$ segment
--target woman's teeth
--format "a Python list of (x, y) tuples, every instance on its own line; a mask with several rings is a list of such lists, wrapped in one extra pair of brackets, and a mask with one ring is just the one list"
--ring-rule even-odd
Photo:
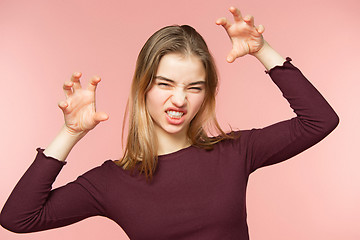
[(183, 114), (183, 112), (172, 111), (168, 111), (166, 112), (169, 117), (174, 118), (181, 118)]

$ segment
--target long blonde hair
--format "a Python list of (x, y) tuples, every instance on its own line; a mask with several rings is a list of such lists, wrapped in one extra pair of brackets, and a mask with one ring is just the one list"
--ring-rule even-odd
[[(158, 144), (155, 139), (154, 127), (154, 123), (146, 107), (146, 95), (152, 86), (154, 77), (161, 59), (164, 55), (171, 53), (176, 53), (184, 55), (193, 55), (199, 57), (203, 64), (206, 73), (205, 86), (205, 99), (199, 111), (190, 124), (187, 135), (192, 145), (206, 149), (212, 149), (214, 144), (226, 138), (231, 138), (231, 136), (224, 133), (217, 122), (215, 114), (215, 97), (217, 93), (218, 81), (218, 76), (214, 60), (202, 36), (193, 28), (187, 25), (178, 26), (178, 25), (164, 27), (154, 33), (147, 41), (141, 50), (138, 57), (132, 83), (131, 90), (124, 119), (124, 124), (128, 116), (129, 121), (127, 141), (123, 157), (119, 164), (125, 169), (139, 170), (140, 174), (145, 174), (146, 178), (151, 180), (156, 169), (158, 158), (157, 154)], [(212, 132), (215, 137), (208, 136), (209, 132)], [(212, 131), (216, 131), (214, 135)]]

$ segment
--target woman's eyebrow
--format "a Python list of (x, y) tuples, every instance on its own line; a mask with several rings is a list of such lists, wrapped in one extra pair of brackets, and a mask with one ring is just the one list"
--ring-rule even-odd
[(158, 79), (173, 83), (175, 83), (175, 81), (161, 76), (155, 76), (155, 79)]
[(205, 81), (195, 81), (197, 82), (193, 82), (189, 83), (189, 86), (196, 85), (204, 85), (205, 83)]
[[(162, 76), (155, 76), (155, 79), (158, 79), (173, 83), (175, 83), (175, 81)], [(195, 81), (197, 82), (192, 82), (188, 84), (189, 86), (196, 85), (200, 85), (205, 84), (205, 81)]]

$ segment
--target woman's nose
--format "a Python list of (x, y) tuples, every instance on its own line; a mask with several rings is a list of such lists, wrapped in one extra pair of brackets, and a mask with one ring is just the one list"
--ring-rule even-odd
[(174, 91), (172, 96), (171, 99), (172, 103), (177, 107), (184, 107), (186, 104), (186, 92), (184, 92), (181, 88), (181, 90), (179, 89)]

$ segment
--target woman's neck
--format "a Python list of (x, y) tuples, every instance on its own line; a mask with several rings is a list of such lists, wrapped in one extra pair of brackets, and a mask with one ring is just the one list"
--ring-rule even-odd
[(162, 131), (156, 131), (156, 133), (158, 141), (158, 155), (163, 155), (178, 151), (191, 145), (191, 143), (187, 136), (186, 131), (181, 132), (174, 134), (170, 134), (166, 132)]

